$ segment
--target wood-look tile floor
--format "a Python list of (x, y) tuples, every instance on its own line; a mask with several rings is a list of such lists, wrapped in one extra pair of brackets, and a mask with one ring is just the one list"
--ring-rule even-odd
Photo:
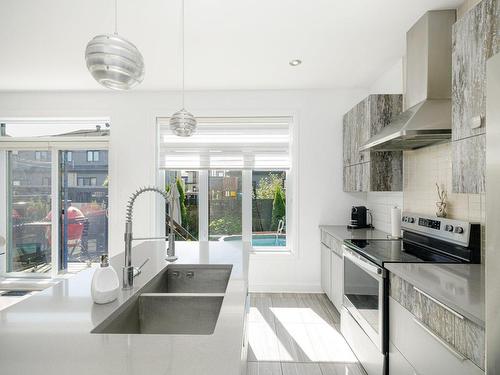
[(340, 316), (325, 294), (258, 293), (252, 293), (248, 330), (249, 349), (248, 358), (248, 375), (361, 375), (365, 374), (340, 332)]

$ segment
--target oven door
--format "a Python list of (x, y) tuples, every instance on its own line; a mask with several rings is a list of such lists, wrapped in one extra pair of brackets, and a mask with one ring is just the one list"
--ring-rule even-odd
[(384, 278), (385, 274), (383, 269), (347, 247), (343, 245), (344, 263), (344, 288), (343, 305), (349, 312), (366, 334), (382, 353), (384, 353), (383, 337), (384, 327)]

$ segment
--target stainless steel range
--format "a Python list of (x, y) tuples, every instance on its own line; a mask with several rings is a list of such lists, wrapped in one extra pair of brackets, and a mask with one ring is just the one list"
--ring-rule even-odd
[(341, 331), (369, 375), (388, 375), (389, 317), (388, 307), (389, 285), (385, 263), (418, 263), (422, 262), (439, 263), (480, 263), (480, 225), (462, 221), (431, 217), (409, 213), (403, 213), (402, 220), (403, 239), (395, 240), (346, 240), (343, 245), (344, 263), (344, 294), (342, 312)]

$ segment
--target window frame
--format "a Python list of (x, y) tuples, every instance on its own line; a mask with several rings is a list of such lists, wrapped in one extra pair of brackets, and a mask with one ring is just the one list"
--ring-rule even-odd
[(86, 154), (87, 162), (99, 162), (100, 160), (100, 150), (87, 150)]
[[(79, 137), (61, 139), (54, 137), (45, 137), (42, 139), (18, 139), (14, 138), (0, 139), (0, 177), (0, 219), (0, 235), (8, 240), (8, 227), (9, 221), (6, 214), (8, 207), (7, 201), (9, 192), (8, 185), (9, 180), (7, 164), (8, 162), (7, 152), (12, 151), (46, 151), (51, 154), (51, 212), (60, 212), (60, 189), (61, 185), (59, 177), (60, 151), (73, 150), (86, 150), (99, 151), (104, 150), (109, 152), (109, 137)], [(60, 274), (65, 272), (65, 270), (59, 270), (60, 260), (60, 215), (52, 215), (51, 230), (51, 237), (59, 239), (52, 242), (51, 253), (51, 270), (48, 274), (17, 272), (7, 272), (7, 257), (0, 257), (0, 277), (16, 277), (30, 279), (48, 279), (57, 277)], [(5, 246), (5, 252), (8, 251), (8, 241)], [(112, 189), (109, 185), (107, 189)]]
[[(264, 249), (254, 249), (251, 245), (249, 251), (251, 258), (257, 261), (266, 261), (271, 258), (288, 259), (297, 259), (300, 255), (299, 241), (300, 237), (298, 225), (299, 219), (299, 181), (300, 177), (299, 154), (299, 128), (300, 118), (298, 110), (292, 109), (291, 110), (251, 111), (208, 111), (200, 110), (195, 112), (201, 117), (214, 117), (218, 118), (233, 117), (251, 118), (256, 117), (289, 117), (289, 149), (290, 165), (287, 171), (286, 184), (286, 201), (287, 241), (285, 249), (276, 247)], [(208, 188), (209, 169), (189, 168), (176, 168), (186, 170), (199, 170), (199, 242), (208, 242)], [(252, 226), (251, 213), (252, 197), (251, 192), (252, 188), (251, 169), (243, 169), (242, 192), (249, 190), (250, 194), (243, 194), (243, 212), (250, 212), (250, 215), (242, 215), (242, 238), (244, 242), (249, 242), (251, 238)], [(155, 120), (157, 141), (155, 145), (156, 163), (157, 168), (156, 179), (156, 184), (163, 184), (165, 180), (164, 168), (160, 168), (160, 142), (161, 126), (169, 116), (164, 113), (157, 113), (153, 114)], [(158, 198), (156, 198), (156, 213), (157, 223), (156, 232), (161, 235), (165, 235), (165, 211)], [(245, 211), (245, 205), (251, 207)], [(270, 170), (273, 168), (267, 168), (263, 170)], [(284, 170), (282, 167), (276, 170)]]

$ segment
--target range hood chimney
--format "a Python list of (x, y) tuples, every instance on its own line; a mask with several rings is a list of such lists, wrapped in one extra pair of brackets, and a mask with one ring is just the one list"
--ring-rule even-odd
[(360, 151), (369, 150), (380, 151), (411, 150), (446, 141), (451, 138), (451, 97), (452, 75), (452, 27), (456, 20), (456, 11), (452, 10), (428, 11), (407, 33), (406, 70), (406, 94), (404, 100), (405, 111), (394, 118), (392, 122), (360, 147)]

